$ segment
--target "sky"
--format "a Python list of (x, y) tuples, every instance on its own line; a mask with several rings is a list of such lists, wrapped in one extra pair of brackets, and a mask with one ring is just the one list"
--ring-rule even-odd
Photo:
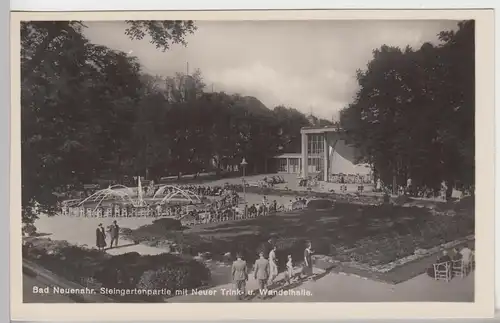
[(127, 25), (122, 21), (86, 22), (87, 28), (84, 32), (91, 42), (127, 52), (138, 58), (145, 72), (154, 75), (169, 76), (177, 72), (186, 72), (188, 63), (191, 72), (198, 67), (201, 71), (208, 90), (221, 91), (257, 97), (269, 108), (283, 105), (330, 120), (337, 120), (339, 111), (351, 102), (358, 88), (355, 76), (357, 69), (364, 69), (372, 56), (372, 51), (384, 44), (403, 47), (407, 45), (417, 48), (425, 42), (437, 43), (437, 34), (443, 30), (456, 29), (457, 22), (449, 20), (419, 21), (396, 21), (310, 20), (306, 21), (198, 21), (195, 33), (186, 37), (187, 46), (173, 45), (166, 53), (158, 49), (146, 39), (132, 41), (123, 33)]

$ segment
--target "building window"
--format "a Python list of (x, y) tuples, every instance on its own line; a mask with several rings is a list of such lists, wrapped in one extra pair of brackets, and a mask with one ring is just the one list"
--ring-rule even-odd
[(289, 171), (287, 169), (287, 159), (285, 158), (280, 158), (279, 160), (278, 171), (281, 172), (285, 172)]
[(310, 134), (306, 137), (308, 137), (308, 154), (315, 155), (323, 154), (324, 150), (324, 134)]
[(299, 159), (297, 158), (291, 158), (289, 159), (290, 167), (290, 173), (298, 173), (300, 171), (299, 166)]
[(309, 158), (308, 159), (309, 172), (319, 172), (323, 171), (323, 165), (324, 163), (323, 158), (313, 157)]

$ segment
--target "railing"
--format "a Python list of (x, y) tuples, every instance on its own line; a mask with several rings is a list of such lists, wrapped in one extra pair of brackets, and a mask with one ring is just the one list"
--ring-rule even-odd
[(99, 208), (73, 207), (62, 207), (61, 211), (61, 215), (65, 216), (82, 217), (95, 217), (99, 218), (112, 217), (162, 217), (175, 216), (172, 211), (163, 209), (157, 209), (145, 207), (117, 208)]

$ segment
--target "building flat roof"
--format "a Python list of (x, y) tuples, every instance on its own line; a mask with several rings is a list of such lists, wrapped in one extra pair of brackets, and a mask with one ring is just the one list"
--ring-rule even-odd
[(286, 153), (278, 155), (277, 155), (272, 158), (301, 158), (301, 153)]
[(305, 127), (301, 128), (301, 133), (316, 133), (335, 132), (339, 132), (339, 128), (336, 126), (315, 126), (313, 127)]
[[(271, 158), (302, 158), (302, 154), (300, 153), (284, 153), (286, 154), (277, 155)], [(322, 153), (318, 154), (313, 154), (309, 153), (308, 156), (308, 158), (322, 158), (323, 156), (323, 154)]]

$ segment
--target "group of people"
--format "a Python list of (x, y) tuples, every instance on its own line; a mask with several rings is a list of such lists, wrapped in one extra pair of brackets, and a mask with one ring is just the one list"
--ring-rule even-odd
[[(213, 197), (225, 195), (228, 191), (225, 187), (219, 186), (215, 186), (195, 185), (177, 185), (175, 186), (185, 191), (189, 191), (196, 194), (201, 197), (205, 196), (209, 196)], [(170, 192), (174, 189), (170, 188), (166, 188), (166, 192)]]
[[(257, 298), (265, 298), (263, 291), (269, 286), (277, 282), (277, 276), (279, 275), (278, 260), (276, 256), (276, 247), (269, 239), (268, 244), (270, 251), (266, 250), (259, 252), (259, 257), (255, 262), (253, 266), (253, 275), (258, 284), (259, 292)], [(233, 281), (238, 292), (237, 298), (241, 300), (246, 297), (246, 285), (249, 278), (249, 269), (247, 263), (243, 258), (241, 254), (237, 254), (236, 259), (233, 263), (231, 272)], [(304, 264), (302, 272), (300, 274), (301, 278), (305, 277), (311, 280), (312, 274), (312, 256), (313, 252), (311, 243), (307, 243), (304, 253)], [(294, 263), (291, 255), (287, 255), (287, 259), (284, 283), (289, 286), (295, 280), (294, 270)]]
[(194, 209), (190, 210), (187, 215), (189, 215), (189, 219), (183, 222), (187, 225), (199, 223), (220, 222), (226, 219), (231, 219), (236, 218), (239, 212), (237, 207), (239, 203), (239, 196), (237, 192), (225, 190), (222, 197), (219, 199), (214, 200), (209, 204), (202, 208)]
[(108, 206), (89, 207), (81, 206), (73, 206), (63, 205), (61, 208), (61, 214), (65, 216), (98, 217), (143, 217), (180, 216), (185, 213), (185, 208), (180, 205), (173, 205), (159, 204), (142, 207), (136, 207), (129, 203), (125, 204), (118, 203), (114, 203)]
[(238, 193), (234, 192), (227, 195), (228, 199), (222, 199), (211, 204), (207, 207), (209, 208), (193, 210), (189, 212), (190, 217), (182, 222), (185, 225), (192, 225), (205, 223), (220, 222), (232, 220), (238, 220), (263, 216), (275, 215), (278, 212), (285, 211), (285, 206), (277, 202), (277, 200), (269, 201), (265, 195), (261, 203), (256, 203), (249, 205), (244, 205), (242, 209), (238, 205), (239, 198)]
[(272, 187), (277, 184), (281, 184), (287, 182), (283, 179), (285, 178), (282, 176), (275, 175), (275, 176), (268, 177), (264, 177), (263, 182), (267, 184), (270, 187)]
[(275, 200), (271, 201), (273, 202), (268, 202), (267, 197), (264, 196), (262, 203), (258, 203), (250, 205), (247, 209), (246, 214), (247, 214), (251, 217), (264, 216), (274, 214), (277, 212), (284, 210), (284, 207)]
[(218, 208), (216, 209), (227, 207), (233, 207), (238, 205), (240, 201), (240, 199), (239, 194), (235, 191), (230, 191), (226, 190), (220, 199), (216, 200), (212, 203), (213, 207)]
[[(412, 197), (421, 198), (438, 198), (443, 200), (447, 200), (450, 196), (447, 196), (448, 189), (448, 185), (444, 182), (441, 183), (439, 187), (429, 187), (416, 185), (413, 183), (411, 178), (408, 178), (406, 184), (407, 185), (398, 185), (395, 190), (398, 195), (407, 195)], [(474, 194), (474, 186), (457, 185), (452, 188), (460, 193), (459, 194), (458, 198), (462, 198), (466, 196), (470, 196)], [(382, 185), (381, 179), (378, 179), (375, 187), (374, 192), (380, 192), (385, 191), (390, 192), (394, 191), (392, 185)]]
[(156, 210), (159, 215), (160, 216), (175, 217), (179, 217), (186, 213), (186, 208), (181, 205), (171, 205), (159, 204), (156, 206)]
[(299, 187), (307, 187), (309, 188), (317, 186), (320, 179), (319, 175), (311, 178), (303, 178), (299, 179)]
[(460, 250), (457, 248), (453, 248), (451, 254), (446, 250), (443, 251), (436, 261), (432, 266), (428, 268), (427, 273), (429, 276), (434, 278), (436, 274), (434, 269), (441, 270), (445, 270), (446, 267), (450, 271), (449, 275), (451, 276), (452, 266), (453, 262), (461, 260), (466, 267), (472, 264), (473, 259), (473, 252), (467, 245)]
[(304, 209), (307, 204), (307, 199), (303, 197), (297, 196), (293, 199), (289, 200), (288, 204), (285, 209), (289, 211), (300, 209)]
[(98, 250), (102, 251), (106, 248), (107, 244), (106, 239), (107, 233), (109, 234), (110, 244), (110, 248), (117, 247), (118, 247), (118, 244), (120, 228), (118, 225), (116, 219), (107, 229), (107, 230), (104, 228), (102, 223), (99, 224), (97, 229), (96, 230), (96, 246)]
[(266, 216), (275, 214), (276, 210), (280, 210), (276, 203), (274, 202), (266, 206), (262, 204), (252, 204), (250, 207), (246, 206), (242, 209), (237, 206), (226, 206), (219, 208), (214, 208), (213, 206), (207, 210), (194, 210), (189, 213), (190, 218), (181, 220), (186, 226), (207, 223), (214, 223), (235, 220), (241, 220), (249, 218), (253, 218), (259, 216)]
[[(346, 184), (342, 184), (339, 189), (341, 193), (346, 194), (348, 190), (348, 186)], [(362, 194), (363, 193), (365, 188), (364, 185), (359, 185), (358, 184), (356, 193)], [(334, 190), (331, 190), (331, 192), (334, 192)]]
[(345, 184), (367, 184), (372, 183), (373, 179), (370, 175), (352, 174), (345, 174), (339, 173), (341, 174), (331, 174), (330, 177), (330, 182), (334, 183)]

